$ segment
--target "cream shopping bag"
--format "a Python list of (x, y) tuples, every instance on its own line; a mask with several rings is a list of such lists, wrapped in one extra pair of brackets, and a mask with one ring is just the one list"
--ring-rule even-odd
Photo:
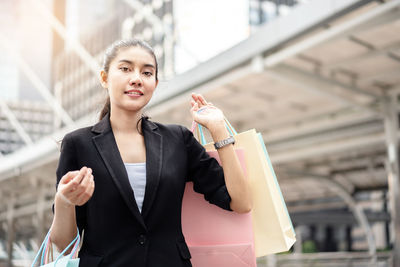
[[(264, 256), (270, 254), (288, 251), (296, 241), (295, 234), (278, 182), (262, 138), (261, 134), (256, 132), (255, 129), (237, 134), (227, 121), (235, 140), (235, 147), (244, 149), (248, 179), (249, 179), (253, 197), (253, 208), (252, 212), (254, 237), (255, 243), (255, 252), (257, 257)], [(212, 143), (205, 145), (207, 151), (215, 150)]]

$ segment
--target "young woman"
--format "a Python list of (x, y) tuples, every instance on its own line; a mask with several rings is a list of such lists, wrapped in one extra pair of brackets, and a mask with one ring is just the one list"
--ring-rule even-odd
[(208, 155), (189, 130), (179, 125), (165, 125), (153, 122), (142, 115), (143, 109), (150, 100), (158, 84), (158, 67), (155, 55), (151, 47), (142, 41), (133, 39), (115, 42), (106, 52), (103, 68), (100, 74), (102, 86), (108, 91), (108, 98), (99, 122), (93, 126), (76, 130), (66, 135), (63, 140), (57, 173), (57, 192), (55, 196), (54, 215), (50, 240), (60, 249), (65, 248), (77, 234), (77, 227), (81, 234), (84, 229), (84, 241), (79, 253), (80, 266), (97, 266), (128, 267), (191, 266), (190, 254), (181, 230), (181, 203), (186, 181), (194, 181), (194, 190), (203, 194), (208, 201), (225, 209), (241, 213), (250, 212), (251, 204), (249, 187), (230, 142), (219, 142), (230, 137), (224, 125), (224, 117), (222, 112), (198, 94), (192, 94), (191, 111), (194, 120), (209, 130), (215, 142), (222, 144), (218, 151), (222, 163), (222, 167)]

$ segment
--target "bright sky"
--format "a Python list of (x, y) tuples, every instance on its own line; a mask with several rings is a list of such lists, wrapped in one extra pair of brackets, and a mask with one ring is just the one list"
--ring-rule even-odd
[(200, 0), (174, 0), (174, 8), (175, 26), (177, 34), (175, 57), (176, 69), (178, 73), (193, 67), (198, 63), (206, 60), (231, 47), (249, 36), (249, 5), (248, 0)]

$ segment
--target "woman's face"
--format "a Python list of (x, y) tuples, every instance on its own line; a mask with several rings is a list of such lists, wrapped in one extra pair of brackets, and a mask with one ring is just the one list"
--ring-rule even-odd
[(108, 74), (102, 71), (101, 75), (103, 87), (108, 88), (108, 92), (110, 97), (111, 110), (139, 111), (149, 102), (158, 83), (155, 76), (156, 70), (156, 63), (152, 55), (147, 51), (140, 47), (131, 47), (121, 49), (115, 58), (110, 63)]

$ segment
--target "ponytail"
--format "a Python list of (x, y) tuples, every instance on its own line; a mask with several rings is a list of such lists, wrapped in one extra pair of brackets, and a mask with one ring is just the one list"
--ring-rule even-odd
[(110, 103), (110, 98), (108, 95), (107, 98), (103, 107), (100, 114), (99, 119), (100, 120), (101, 120), (109, 113), (111, 108)]

